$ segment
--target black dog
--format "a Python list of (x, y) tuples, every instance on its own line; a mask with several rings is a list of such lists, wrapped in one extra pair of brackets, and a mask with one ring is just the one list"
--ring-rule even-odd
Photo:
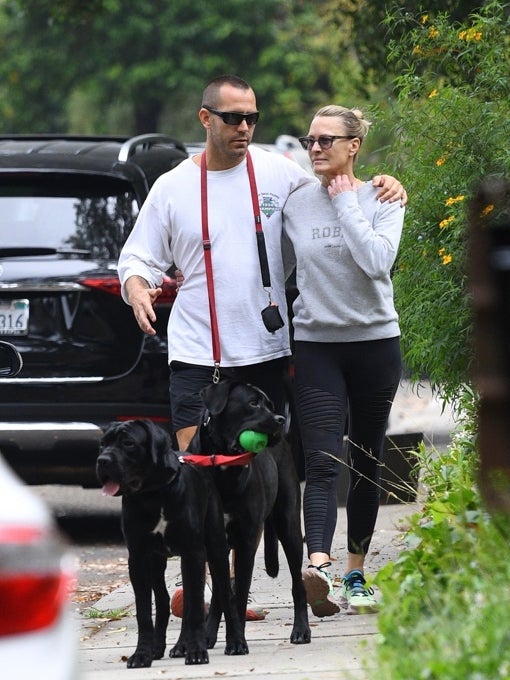
[[(225, 535), (221, 502), (209, 471), (182, 463), (171, 446), (170, 435), (148, 420), (133, 420), (109, 425), (102, 437), (96, 467), (97, 477), (107, 495), (122, 495), (122, 527), (128, 550), (129, 575), (135, 595), (138, 636), (137, 649), (127, 662), (128, 668), (151, 666), (152, 660), (163, 657), (170, 606), (164, 575), (168, 555), (180, 555), (183, 586), (185, 594), (182, 624), (179, 639), (170, 652), (170, 657), (185, 657), (185, 664), (208, 664), (207, 648), (213, 646), (206, 638), (204, 606), (205, 565), (208, 561), (214, 590), (218, 592), (226, 623), (226, 655), (249, 653), (242, 626), (238, 616), (230, 584), (228, 550)], [(154, 627), (151, 612), (153, 590), (156, 614)]]
[[(192, 452), (208, 456), (241, 454), (244, 450), (238, 441), (242, 431), (250, 430), (268, 435), (268, 447), (256, 454), (248, 465), (235, 465), (212, 467), (212, 473), (221, 497), (226, 518), (227, 539), (229, 546), (234, 552), (235, 588), (236, 601), (240, 620), (244, 622), (255, 557), (261, 536), (264, 530), (265, 565), (267, 573), (272, 577), (278, 576), (278, 538), (284, 548), (292, 579), (292, 592), (294, 604), (294, 621), (290, 641), (296, 644), (310, 643), (311, 638), (304, 585), (302, 579), (303, 541), (300, 519), (301, 496), (299, 482), (288, 445), (281, 437), (283, 418), (274, 414), (271, 403), (265, 394), (256, 387), (230, 380), (223, 380), (204, 389), (201, 394), (205, 407), (202, 422), (188, 448)], [(215, 640), (221, 616), (221, 607), (214, 589), (207, 624), (207, 637), (211, 642)]]

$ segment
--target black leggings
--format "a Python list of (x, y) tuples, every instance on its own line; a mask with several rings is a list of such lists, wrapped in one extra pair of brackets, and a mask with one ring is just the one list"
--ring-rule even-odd
[(399, 337), (374, 341), (339, 343), (318, 343), (295, 341), (295, 379), (297, 404), (305, 458), (306, 481), (303, 502), (304, 522), (308, 553), (322, 552), (330, 555), (332, 542), (337, 520), (337, 475), (346, 473), (346, 467), (339, 461), (342, 451), (347, 419), (348, 421), (348, 458), (350, 483), (346, 506), (347, 516), (348, 549), (350, 553), (366, 555), (373, 535), (379, 507), (379, 464), (390, 410), (401, 376), (401, 358), (399, 341)]

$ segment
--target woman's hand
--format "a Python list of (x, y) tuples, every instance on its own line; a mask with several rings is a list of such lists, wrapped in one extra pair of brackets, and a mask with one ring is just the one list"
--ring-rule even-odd
[(338, 175), (329, 182), (328, 187), (328, 191), (330, 198), (333, 198), (341, 193), (349, 191), (357, 192), (357, 180), (351, 181), (348, 175), (344, 174), (342, 175)]

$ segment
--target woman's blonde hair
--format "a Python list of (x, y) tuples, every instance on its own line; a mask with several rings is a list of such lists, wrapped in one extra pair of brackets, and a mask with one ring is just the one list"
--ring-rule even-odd
[(365, 118), (363, 112), (358, 109), (351, 109), (337, 105), (328, 105), (320, 109), (315, 113), (314, 118), (321, 117), (336, 117), (341, 118), (344, 126), (346, 135), (350, 135), (359, 138), (360, 144), (368, 132), (369, 128), (372, 123)]

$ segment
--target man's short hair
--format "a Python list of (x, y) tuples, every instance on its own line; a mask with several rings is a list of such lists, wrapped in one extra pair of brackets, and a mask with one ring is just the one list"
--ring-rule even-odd
[(206, 86), (203, 92), (202, 102), (202, 106), (205, 105), (215, 108), (219, 102), (219, 91), (222, 86), (228, 84), (235, 88), (245, 91), (252, 89), (250, 85), (243, 79), (235, 75), (221, 75), (211, 80)]

